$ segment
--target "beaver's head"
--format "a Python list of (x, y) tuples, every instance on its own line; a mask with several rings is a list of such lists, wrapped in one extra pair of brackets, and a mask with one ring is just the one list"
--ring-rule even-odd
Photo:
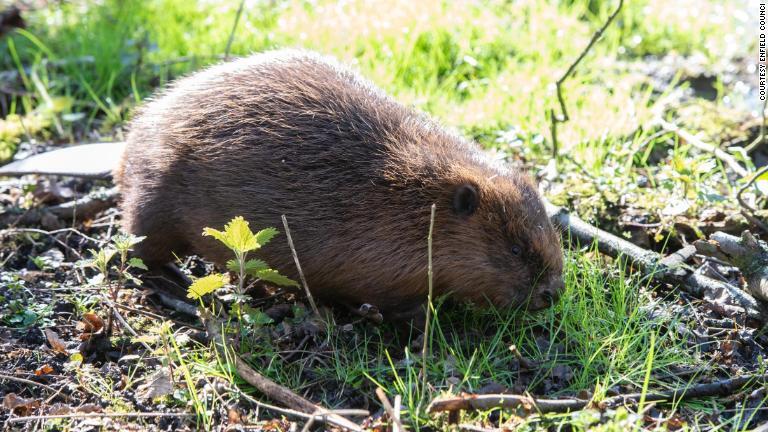
[(548, 218), (543, 203), (535, 186), (526, 175), (504, 172), (488, 176), (488, 171), (470, 166), (452, 169), (448, 179), (444, 179), (436, 220), (434, 238), (434, 260), (436, 287), (441, 292), (451, 292), (461, 298), (480, 303), (489, 302), (497, 307), (526, 306), (530, 309), (541, 309), (554, 303), (563, 289), (563, 257), (559, 235)]

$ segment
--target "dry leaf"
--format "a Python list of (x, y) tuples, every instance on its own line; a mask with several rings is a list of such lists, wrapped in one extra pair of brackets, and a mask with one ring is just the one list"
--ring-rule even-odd
[(137, 397), (142, 400), (149, 400), (170, 394), (173, 392), (173, 383), (169, 372), (167, 368), (163, 368), (153, 375), (150, 381), (147, 383), (138, 387), (136, 393)]
[(23, 416), (31, 415), (40, 405), (40, 401), (33, 399), (26, 399), (18, 396), (14, 393), (8, 393), (3, 399), (3, 407), (8, 410), (13, 412), (18, 415)]
[(57, 333), (50, 329), (45, 329), (44, 332), (47, 340), (51, 347), (55, 352), (62, 353), (67, 353), (65, 342), (59, 337)]
[(36, 376), (40, 376), (49, 374), (53, 372), (54, 370), (50, 365), (46, 364), (39, 368), (34, 372)]
[(94, 313), (84, 313), (82, 318), (77, 324), (76, 328), (81, 332), (80, 339), (85, 341), (89, 339), (98, 334), (104, 327), (104, 320)]

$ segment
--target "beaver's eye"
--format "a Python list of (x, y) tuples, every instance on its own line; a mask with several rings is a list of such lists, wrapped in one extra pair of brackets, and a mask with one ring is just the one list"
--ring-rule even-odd
[(522, 251), (521, 247), (517, 245), (513, 245), (511, 248), (511, 251), (513, 255), (518, 256), (520, 255)]
[(473, 214), (477, 208), (479, 203), (479, 197), (476, 188), (469, 184), (464, 184), (459, 186), (454, 193), (452, 206), (455, 213), (462, 216), (469, 216)]

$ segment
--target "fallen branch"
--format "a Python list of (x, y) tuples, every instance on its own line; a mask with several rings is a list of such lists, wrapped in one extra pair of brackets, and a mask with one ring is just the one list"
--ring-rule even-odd
[(115, 206), (118, 194), (117, 188), (112, 188), (102, 192), (92, 193), (81, 198), (54, 206), (31, 209), (21, 214), (7, 213), (0, 214), (0, 225), (11, 226), (20, 225), (35, 225), (40, 224), (42, 220), (50, 215), (66, 220), (84, 220), (89, 218), (102, 211)]
[(257, 372), (236, 354), (228, 352), (225, 339), (221, 332), (222, 323), (216, 319), (206, 310), (200, 314), (210, 339), (224, 358), (232, 358), (236, 370), (239, 376), (266, 396), (287, 406), (291, 409), (308, 414), (314, 418), (322, 417), (323, 421), (351, 431), (362, 431), (361, 427), (347, 419), (331, 412), (322, 406), (317, 405)]
[(746, 288), (752, 295), (761, 300), (768, 301), (768, 245), (756, 238), (748, 231), (743, 231), (741, 238), (721, 232), (714, 232), (708, 241), (700, 240), (693, 242), (699, 253), (728, 262), (740, 269), (747, 283)]
[(748, 293), (730, 284), (701, 275), (685, 265), (679, 262), (679, 258), (671, 258), (665, 259), (658, 253), (641, 248), (621, 238), (593, 226), (573, 215), (563, 208), (555, 206), (546, 202), (547, 212), (552, 222), (566, 232), (571, 242), (581, 246), (589, 246), (595, 243), (600, 252), (614, 258), (621, 258), (625, 259), (638, 268), (646, 275), (658, 281), (677, 285), (687, 292), (701, 299), (705, 293), (726, 292), (746, 313), (751, 318), (763, 320), (764, 316), (761, 305)]
[(636, 405), (644, 395), (645, 402), (679, 401), (714, 396), (729, 396), (752, 384), (758, 383), (763, 384), (768, 380), (768, 375), (759, 374), (699, 384), (688, 387), (665, 391), (645, 393), (634, 393), (610, 397), (598, 402), (581, 399), (540, 399), (522, 395), (498, 394), (479, 395), (473, 394), (464, 394), (453, 397), (439, 398), (431, 402), (428, 408), (429, 413), (465, 410), (487, 410), (497, 408), (513, 409), (522, 407), (527, 411), (543, 414), (576, 411), (592, 406), (602, 409), (611, 408), (629, 404)]

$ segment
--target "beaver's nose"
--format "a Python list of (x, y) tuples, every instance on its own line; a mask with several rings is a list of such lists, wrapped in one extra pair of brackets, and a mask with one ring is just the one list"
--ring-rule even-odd
[(544, 308), (552, 306), (557, 302), (564, 287), (564, 283), (561, 278), (557, 278), (548, 282), (541, 284), (536, 291), (538, 298), (535, 302), (535, 305), (539, 308)]

